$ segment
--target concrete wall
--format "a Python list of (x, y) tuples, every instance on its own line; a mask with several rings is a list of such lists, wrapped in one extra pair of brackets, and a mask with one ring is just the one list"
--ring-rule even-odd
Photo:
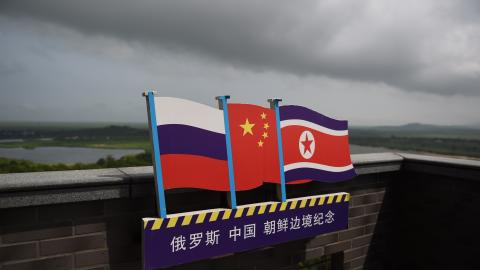
[[(443, 267), (446, 260), (454, 266), (458, 258), (466, 259), (460, 264), (474, 263), (475, 245), (478, 223), (472, 222), (472, 215), (478, 215), (480, 162), (436, 158), (423, 156), (388, 154), (353, 155), (354, 164), (359, 176), (353, 180), (338, 184), (313, 183), (287, 187), (288, 198), (342, 191), (351, 192), (349, 219), (349, 229), (316, 237), (202, 261), (176, 267), (176, 269), (300, 269), (314, 269), (315, 264), (326, 255), (335, 269), (379, 269)], [(141, 269), (141, 217), (155, 216), (152, 175), (150, 167), (98, 170), (15, 174), (0, 175), (0, 270), (15, 269)], [(177, 190), (167, 193), (167, 205), (170, 213), (227, 206), (227, 193), (187, 190)], [(274, 185), (267, 185), (255, 190), (237, 193), (239, 204), (271, 200), (276, 197)], [(448, 245), (448, 251), (442, 251), (444, 245)], [(440, 257), (447, 254), (451, 257)]]

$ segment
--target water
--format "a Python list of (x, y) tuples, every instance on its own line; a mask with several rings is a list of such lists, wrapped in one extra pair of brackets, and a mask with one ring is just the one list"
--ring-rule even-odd
[[(0, 148), (0, 157), (5, 157), (15, 159), (24, 159), (39, 163), (65, 163), (70, 164), (79, 162), (86, 163), (94, 163), (98, 161), (98, 159), (103, 158), (110, 155), (117, 159), (123, 156), (141, 153), (145, 151), (141, 149), (104, 149), (75, 147), (38, 147), (34, 149), (14, 148)], [(375, 153), (392, 152), (392, 150), (386, 148), (354, 145), (350, 145), (351, 154)]]
[(22, 142), (25, 140), (21, 139), (0, 139), (0, 143), (7, 143), (18, 142)]
[(79, 162), (86, 163), (95, 163), (99, 159), (110, 155), (117, 159), (123, 156), (142, 153), (145, 151), (141, 149), (100, 149), (94, 148), (72, 147), (38, 147), (34, 149), (14, 148), (0, 148), (0, 157), (3, 157), (15, 159), (24, 159), (39, 163), (63, 163), (70, 164)]

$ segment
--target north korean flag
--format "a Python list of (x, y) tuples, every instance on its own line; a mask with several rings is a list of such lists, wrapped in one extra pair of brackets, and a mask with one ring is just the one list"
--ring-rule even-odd
[(348, 122), (330, 118), (310, 109), (304, 107), (288, 105), (290, 106), (280, 106), (280, 120), (282, 139), (282, 143), (284, 154), (284, 164), (285, 178), (287, 183), (293, 183), (306, 179), (324, 182), (336, 182), (353, 178), (356, 174), (351, 161), (349, 148), (348, 133)]
[(278, 153), (277, 132), (275, 114), (274, 110), (260, 106), (248, 104), (228, 104), (229, 117), (230, 135), (232, 147), (232, 155), (236, 191), (246, 190), (258, 187), (265, 182), (280, 183), (280, 169)]

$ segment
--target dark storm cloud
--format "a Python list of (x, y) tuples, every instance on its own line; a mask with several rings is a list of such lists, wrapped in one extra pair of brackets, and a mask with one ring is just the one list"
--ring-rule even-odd
[(12, 18), (29, 17), (70, 27), (87, 34), (112, 36), (129, 41), (159, 46), (164, 49), (192, 52), (210, 57), (223, 62), (257, 71), (274, 70), (300, 75), (317, 75), (356, 81), (385, 83), (408, 91), (420, 91), (444, 94), (480, 95), (480, 34), (478, 16), (479, 6), (477, 1), (464, 2), (420, 1), (243, 1), (208, 0), (170, 1), (91, 0), (77, 1), (54, 0), (31, 1), (14, 0), (1, 2), (1, 13)]

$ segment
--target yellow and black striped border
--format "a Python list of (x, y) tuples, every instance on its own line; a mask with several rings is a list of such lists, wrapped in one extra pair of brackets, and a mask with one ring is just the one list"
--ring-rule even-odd
[(166, 229), (183, 226), (187, 226), (191, 224), (199, 224), (207, 222), (213, 222), (219, 220), (225, 220), (234, 218), (238, 218), (277, 212), (292, 210), (299, 208), (313, 207), (328, 204), (344, 203), (349, 201), (350, 197), (349, 193), (342, 192), (338, 193), (305, 197), (290, 199), (285, 202), (267, 202), (241, 206), (236, 209), (217, 209), (183, 213), (170, 215), (165, 218), (143, 218), (143, 226), (145, 230), (153, 230)]

